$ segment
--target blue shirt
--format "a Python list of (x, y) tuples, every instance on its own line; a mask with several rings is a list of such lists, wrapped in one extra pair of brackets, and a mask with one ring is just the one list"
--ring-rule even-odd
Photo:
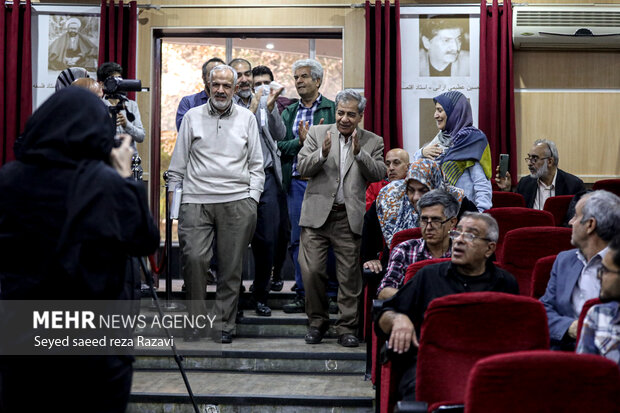
[(180, 102), (177, 110), (176, 119), (176, 126), (178, 132), (180, 127), (183, 117), (188, 110), (194, 107), (202, 105), (207, 103), (208, 97), (205, 91), (201, 91), (201, 92), (183, 97)]

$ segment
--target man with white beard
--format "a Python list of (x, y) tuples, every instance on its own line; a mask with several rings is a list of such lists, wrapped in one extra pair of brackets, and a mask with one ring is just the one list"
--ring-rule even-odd
[[(238, 74), (231, 66), (217, 65), (209, 74), (210, 97), (206, 104), (190, 109), (183, 118), (169, 168), (169, 191), (175, 191), (177, 187), (182, 187), (182, 194), (178, 228), (182, 269), (187, 291), (187, 299), (191, 301), (189, 312), (194, 316), (206, 313), (204, 302), (206, 287), (206, 277), (202, 270), (204, 262), (209, 262), (213, 254), (213, 238), (217, 236), (218, 282), (216, 293), (216, 315), (222, 319), (213, 340), (224, 343), (231, 343), (234, 334), (244, 253), (255, 231), (258, 204), (264, 185), (263, 157), (256, 119), (252, 112), (233, 103)], [(197, 341), (204, 334), (196, 328), (185, 332), (185, 341)]]
[[(579, 178), (558, 168), (559, 156), (555, 143), (546, 139), (537, 139), (525, 158), (531, 175), (521, 178), (515, 191), (524, 196), (527, 208), (542, 210), (546, 200), (550, 197), (562, 195), (573, 195), (586, 190), (583, 181)], [(499, 165), (495, 181), (500, 189), (504, 191), (510, 191), (511, 174), (507, 172), (505, 178), (499, 177)]]

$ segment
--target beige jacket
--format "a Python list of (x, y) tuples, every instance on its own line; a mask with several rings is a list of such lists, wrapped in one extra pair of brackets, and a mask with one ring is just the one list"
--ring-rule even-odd
[[(336, 125), (315, 125), (310, 128), (303, 146), (298, 155), (298, 169), (301, 175), (309, 178), (303, 201), (299, 225), (303, 227), (318, 228), (325, 223), (333, 205), (338, 187), (340, 150), (339, 135)], [(343, 192), (349, 224), (353, 233), (361, 236), (365, 209), (365, 194), (367, 183), (381, 180), (386, 175), (386, 168), (383, 158), (384, 143), (381, 137), (371, 132), (358, 128), (356, 133), (359, 137), (361, 149), (357, 157), (353, 156), (353, 148), (349, 153), (345, 163), (345, 170)], [(332, 145), (327, 158), (321, 160), (320, 153), (327, 131), (331, 131)]]

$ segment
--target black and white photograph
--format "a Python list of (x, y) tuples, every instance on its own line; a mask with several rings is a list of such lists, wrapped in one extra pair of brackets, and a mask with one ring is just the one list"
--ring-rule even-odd
[(469, 16), (457, 15), (420, 15), (419, 20), (420, 33), (419, 52), (419, 76), (424, 77), (439, 77), (470, 76), (470, 53)]
[(48, 70), (53, 71), (59, 71), (73, 67), (81, 67), (90, 72), (96, 71), (98, 55), (99, 18), (91, 16), (53, 15), (49, 20)]

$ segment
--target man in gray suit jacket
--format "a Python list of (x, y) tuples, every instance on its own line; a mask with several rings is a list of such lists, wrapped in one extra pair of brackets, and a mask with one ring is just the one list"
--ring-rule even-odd
[(306, 291), (306, 310), (309, 320), (309, 328), (304, 340), (309, 344), (318, 344), (321, 340), (329, 325), (328, 304), (326, 293), (327, 275), (325, 271), (328, 247), (332, 246), (336, 259), (336, 273), (339, 284), (338, 303), (340, 317), (336, 322), (336, 328), (339, 335), (338, 343), (346, 347), (354, 347), (360, 345), (355, 334), (358, 322), (358, 299), (361, 292), (362, 283), (359, 265), (359, 256), (365, 204), (365, 194), (367, 183), (381, 180), (385, 176), (386, 167), (383, 161), (383, 138), (357, 127), (363, 116), (366, 99), (352, 89), (345, 89), (336, 96), (336, 123), (332, 125), (316, 125), (309, 129), (304, 145), (298, 156), (298, 169), (301, 175), (309, 178), (302, 206), (300, 221), (301, 232), (299, 262)]
[(545, 293), (541, 299), (547, 313), (552, 349), (574, 351), (579, 315), (586, 300), (599, 297), (600, 283), (597, 278), (597, 272), (608, 250), (608, 244), (615, 234), (620, 233), (620, 198), (612, 193), (600, 190), (584, 195), (576, 205), (575, 215), (569, 223), (572, 227), (571, 243), (578, 248), (559, 253), (553, 266), (550, 279)]

